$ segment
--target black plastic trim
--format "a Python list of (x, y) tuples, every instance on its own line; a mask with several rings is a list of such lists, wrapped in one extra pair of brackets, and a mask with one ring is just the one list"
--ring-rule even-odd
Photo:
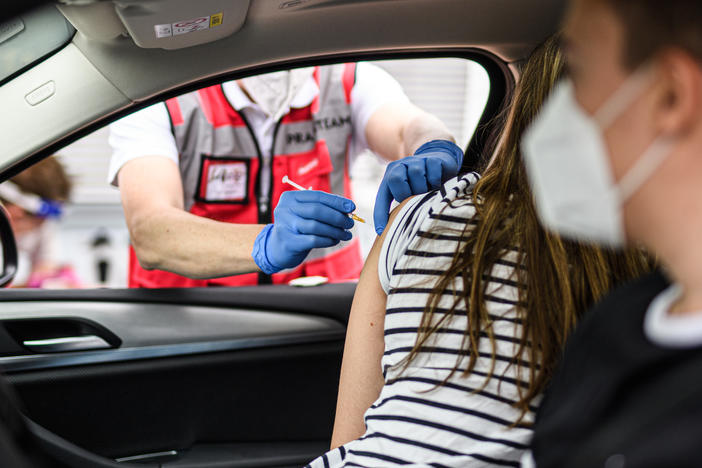
[(231, 308), (241, 308), (303, 314), (331, 318), (343, 324), (347, 323), (356, 284), (355, 282), (329, 284), (308, 288), (300, 288), (284, 285), (266, 285), (230, 288), (226, 287), (146, 289), (101, 289), (67, 290), (13, 289), (0, 290), (0, 302), (42, 302), (71, 301), (132, 303), (217, 306)]
[[(183, 451), (201, 444), (220, 443), (253, 443), (309, 441), (327, 441), (331, 430), (343, 344), (343, 339), (327, 342), (225, 352), (108, 364), (7, 373), (7, 379), (26, 403), (26, 414), (39, 425), (89, 451), (111, 459), (170, 450)], [(120, 437), (110, 437), (125, 431)]]
[(176, 460), (163, 460), (161, 468), (213, 468), (233, 468), (276, 467), (280, 468), (289, 466), (299, 468), (329, 449), (329, 441), (268, 442), (250, 443), (210, 444), (197, 444), (187, 450), (179, 451)]
[(222, 352), (303, 344), (311, 344), (343, 340), (346, 332), (339, 330), (322, 331), (266, 337), (247, 338), (213, 342), (205, 342), (141, 347), (137, 348), (120, 348), (112, 350), (87, 351), (56, 354), (46, 354), (0, 357), (0, 367), (5, 372), (15, 372), (83, 365), (89, 365), (183, 356), (190, 356), (207, 353)]
[(51, 432), (27, 418), (25, 418), (25, 423), (39, 445), (44, 451), (48, 455), (72, 468), (159, 468), (161, 464), (155, 463), (143, 464), (117, 463), (117, 462), (93, 453), (74, 444)]
[(15, 237), (11, 225), (8, 214), (4, 207), (0, 206), (0, 237), (2, 244), (2, 271), (0, 274), (0, 288), (6, 287), (13, 280), (17, 270), (17, 249)]

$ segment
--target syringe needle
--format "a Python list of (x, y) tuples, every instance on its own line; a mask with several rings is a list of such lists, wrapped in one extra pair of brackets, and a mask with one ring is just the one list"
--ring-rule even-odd
[[(311, 188), (307, 189), (300, 185), (294, 182), (286, 175), (282, 177), (282, 183), (290, 185), (298, 190), (304, 191), (307, 190), (311, 190)], [(354, 214), (355, 213), (350, 213), (349, 216), (356, 221), (363, 223), (367, 222), (362, 218)]]

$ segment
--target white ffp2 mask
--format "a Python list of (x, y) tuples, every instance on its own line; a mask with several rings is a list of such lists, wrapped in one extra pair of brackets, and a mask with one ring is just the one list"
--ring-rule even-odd
[(618, 247), (626, 243), (622, 209), (624, 202), (640, 188), (670, 153), (672, 143), (667, 139), (657, 137), (617, 184), (614, 180), (603, 133), (632, 103), (650, 82), (649, 67), (638, 71), (625, 82), (591, 118), (576, 101), (572, 83), (566, 80), (558, 84), (529, 129), (525, 132), (522, 143), (524, 161), (539, 217), (546, 228), (569, 238)]
[(274, 120), (277, 121), (289, 111), (291, 102), (306, 82), (313, 76), (314, 68), (310, 67), (285, 71), (276, 72), (245, 78), (241, 80), (242, 85), (251, 97), (263, 110), (268, 115)]

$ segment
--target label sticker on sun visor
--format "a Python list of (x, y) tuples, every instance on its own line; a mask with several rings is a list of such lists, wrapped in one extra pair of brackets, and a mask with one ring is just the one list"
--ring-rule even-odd
[(172, 36), (172, 25), (170, 24), (162, 24), (160, 25), (155, 25), (155, 29), (156, 37), (159, 38), (168, 37)]
[(176, 22), (175, 23), (154, 25), (155, 34), (157, 38), (171, 37), (174, 36), (212, 28), (221, 25), (223, 20), (223, 13), (220, 12), (209, 16), (205, 16)]

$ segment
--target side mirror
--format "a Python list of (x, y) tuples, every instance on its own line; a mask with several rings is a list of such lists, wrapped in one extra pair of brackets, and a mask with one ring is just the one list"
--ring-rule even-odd
[(13, 279), (17, 272), (17, 248), (14, 234), (11, 225), (7, 211), (0, 204), (0, 242), (2, 245), (2, 270), (0, 273), (0, 287), (7, 287)]

